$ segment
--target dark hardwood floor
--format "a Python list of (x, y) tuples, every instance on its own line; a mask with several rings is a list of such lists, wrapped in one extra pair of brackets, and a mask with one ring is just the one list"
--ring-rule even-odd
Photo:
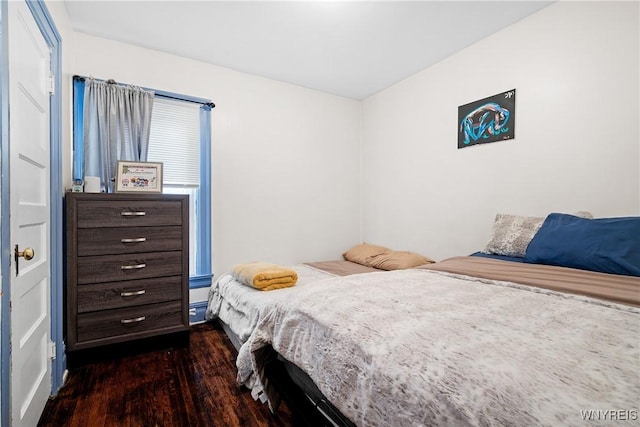
[(39, 426), (261, 426), (293, 426), (291, 414), (283, 403), (277, 415), (271, 414), (266, 405), (253, 400), (248, 390), (237, 385), (235, 381), (236, 374), (235, 359), (237, 352), (217, 322), (192, 326), (188, 345), (173, 345), (160, 349), (140, 351), (125, 347), (118, 350), (104, 349), (92, 354), (89, 362), (78, 363), (74, 361), (66, 382), (57, 395), (48, 402), (39, 422)]

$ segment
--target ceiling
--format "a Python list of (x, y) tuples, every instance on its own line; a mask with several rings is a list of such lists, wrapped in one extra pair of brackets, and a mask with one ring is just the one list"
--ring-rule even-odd
[(67, 0), (65, 4), (74, 30), (93, 35), (177, 55), (256, 75), (354, 99), (361, 100), (433, 64), (491, 34), (549, 5), (550, 1), (349, 1), (105, 1)]

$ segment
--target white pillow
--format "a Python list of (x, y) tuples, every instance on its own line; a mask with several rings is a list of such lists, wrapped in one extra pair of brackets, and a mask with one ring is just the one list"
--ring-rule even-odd
[(536, 217), (528, 217), (505, 214), (497, 214), (493, 226), (491, 239), (482, 252), (492, 254), (516, 257), (524, 257), (526, 252), (526, 248), (544, 221), (544, 218)]

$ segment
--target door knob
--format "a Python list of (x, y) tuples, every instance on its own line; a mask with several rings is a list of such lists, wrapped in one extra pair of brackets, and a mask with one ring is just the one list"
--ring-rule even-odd
[(20, 251), (18, 250), (18, 246), (16, 244), (15, 250), (16, 256), (16, 260), (18, 257), (22, 257), (27, 261), (32, 260), (35, 255), (35, 253), (33, 249), (28, 247), (23, 250), (25, 251)]
[(31, 248), (28, 247), (23, 250), (25, 251), (19, 251), (19, 247), (16, 243), (14, 251), (15, 266), (16, 274), (17, 277), (19, 274), (19, 265), (18, 260), (21, 256), (22, 257), (27, 261), (32, 260), (35, 255), (35, 251)]

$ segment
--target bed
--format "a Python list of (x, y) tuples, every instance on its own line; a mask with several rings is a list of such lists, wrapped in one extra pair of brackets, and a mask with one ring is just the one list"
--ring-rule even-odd
[[(249, 287), (242, 283), (230, 273), (225, 274), (216, 281), (209, 290), (208, 301), (205, 317), (207, 321), (217, 320), (238, 352), (251, 335), (260, 320), (268, 313), (280, 304), (284, 303), (299, 291), (308, 287), (321, 286), (322, 280), (330, 278), (358, 274), (378, 272), (382, 270), (345, 260), (333, 260), (329, 261), (312, 262), (296, 265), (291, 267), (297, 274), (297, 281), (295, 286), (265, 292)], [(266, 397), (263, 393), (263, 388), (255, 373), (249, 372), (243, 380), (243, 384), (250, 389), (254, 399), (266, 402)]]
[[(586, 239), (556, 226), (568, 218), (549, 215), (533, 232), (519, 253), (494, 254), (490, 257), (457, 257), (418, 268), (343, 276), (329, 275), (299, 288), (262, 312), (240, 349), (237, 361), (239, 382), (264, 394), (274, 411), (282, 398), (306, 406), (298, 415), (310, 409), (318, 410), (324, 418), (311, 418), (317, 425), (578, 425), (595, 421), (601, 426), (617, 420), (637, 420), (640, 394), (640, 282), (639, 275), (579, 268), (586, 258), (589, 267), (607, 271), (613, 262), (615, 268), (640, 269), (638, 241), (640, 219), (633, 219), (631, 228), (618, 233), (596, 231), (599, 247), (594, 250)], [(593, 240), (594, 233), (588, 227), (608, 225), (598, 220), (588, 224), (587, 240)], [(513, 255), (525, 262), (503, 260)], [(612, 254), (624, 260), (603, 259)], [(600, 244), (614, 235), (613, 243)]]
[(247, 340), (263, 314), (301, 289), (311, 286), (315, 286), (323, 279), (339, 276), (375, 272), (379, 272), (383, 270), (344, 260), (331, 261), (311, 262), (292, 266), (298, 277), (296, 286), (273, 291), (263, 292), (244, 285), (229, 273), (225, 274), (216, 281), (209, 290), (208, 303), (205, 315), (206, 320), (218, 319), (237, 350)]
[(262, 292), (245, 285), (230, 273), (225, 274), (215, 282), (209, 290), (208, 303), (205, 315), (206, 320), (219, 320), (237, 350), (246, 341), (264, 313), (276, 306), (279, 302), (285, 300), (302, 288), (317, 286), (320, 281), (331, 277), (378, 272), (399, 269), (404, 269), (432, 263), (431, 259), (410, 251), (394, 251), (382, 246), (362, 243), (354, 246), (343, 253), (343, 260), (317, 261), (300, 264), (290, 267), (297, 273), (297, 281), (295, 286), (274, 291)]

